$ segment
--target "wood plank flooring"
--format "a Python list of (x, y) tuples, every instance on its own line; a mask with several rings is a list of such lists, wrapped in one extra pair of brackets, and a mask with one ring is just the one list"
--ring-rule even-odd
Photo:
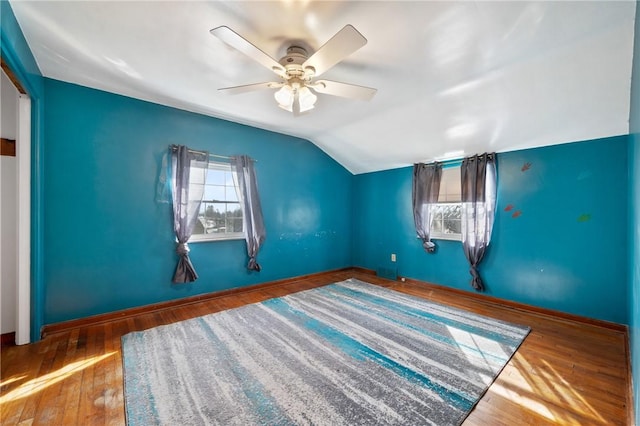
[(354, 270), (348, 270), (315, 276), (237, 295), (226, 296), (193, 304), (52, 334), (36, 344), (4, 348), (1, 353), (0, 420), (1, 425), (124, 425), (123, 379), (120, 338), (124, 334), (236, 307), (354, 277), (421, 297), (493, 317), (530, 326), (532, 331), (515, 355), (466, 420), (464, 425), (629, 425), (628, 396), (629, 392), (626, 336), (623, 332), (512, 308), (419, 285), (390, 281)]

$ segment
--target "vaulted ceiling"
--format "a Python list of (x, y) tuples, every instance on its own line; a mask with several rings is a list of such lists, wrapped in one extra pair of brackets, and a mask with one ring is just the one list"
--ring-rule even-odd
[[(624, 134), (628, 133), (635, 1), (548, 2), (304, 1), (144, 1), (140, 2), (98, 1), (12, 1), (11, 6), (44, 76), (308, 139), (355, 174), (404, 166), (417, 162), (489, 151), (505, 151)], [(324, 74), (322, 78), (378, 88), (376, 96), (368, 102), (319, 94), (315, 110), (297, 117), (277, 107), (272, 89), (231, 95), (217, 90), (224, 87), (278, 80), (275, 74), (210, 34), (208, 30), (225, 24), (277, 60), (293, 42), (315, 51), (347, 24), (353, 25), (369, 42)]]

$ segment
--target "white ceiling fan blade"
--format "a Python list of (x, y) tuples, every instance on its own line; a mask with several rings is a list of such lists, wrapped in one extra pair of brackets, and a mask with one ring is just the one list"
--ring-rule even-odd
[(348, 98), (351, 98), (366, 101), (371, 100), (376, 93), (377, 89), (361, 86), (327, 80), (319, 80), (311, 84), (306, 85), (319, 93)]
[(210, 33), (229, 45), (253, 59), (282, 77), (286, 76), (284, 67), (281, 65), (274, 59), (257, 47), (234, 31), (226, 26), (221, 26), (210, 30)]
[(276, 89), (282, 87), (284, 83), (269, 82), (259, 83), (231, 87), (221, 88), (217, 90), (222, 91), (229, 94), (239, 94), (248, 92), (253, 91), (265, 89)]
[(332, 67), (363, 46), (367, 43), (367, 39), (361, 34), (351, 25), (346, 25), (302, 64), (304, 69), (310, 66), (314, 68), (316, 76), (322, 74)]

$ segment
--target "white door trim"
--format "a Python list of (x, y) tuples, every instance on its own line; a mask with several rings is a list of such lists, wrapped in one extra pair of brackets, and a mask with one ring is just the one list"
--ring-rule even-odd
[(16, 142), (17, 176), (17, 246), (17, 282), (16, 301), (17, 311), (15, 340), (18, 345), (30, 343), (31, 289), (31, 100), (28, 95), (20, 94), (18, 100), (18, 124)]

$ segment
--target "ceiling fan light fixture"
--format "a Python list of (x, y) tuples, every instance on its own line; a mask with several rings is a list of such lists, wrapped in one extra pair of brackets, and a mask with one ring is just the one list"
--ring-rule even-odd
[(313, 109), (317, 100), (317, 97), (308, 87), (294, 83), (294, 85), (286, 84), (280, 88), (281, 89), (274, 93), (274, 97), (277, 102), (279, 107), (289, 112), (293, 112), (293, 108), (296, 97), (299, 104), (299, 112), (305, 112)]
[(304, 112), (313, 109), (316, 101), (317, 101), (317, 96), (311, 92), (310, 88), (304, 86), (299, 89), (298, 93), (298, 97), (300, 105), (300, 112)]
[(280, 107), (288, 111), (292, 111), (292, 108), (294, 100), (294, 92), (293, 88), (289, 85), (285, 84), (281, 89), (274, 93), (274, 97)]

